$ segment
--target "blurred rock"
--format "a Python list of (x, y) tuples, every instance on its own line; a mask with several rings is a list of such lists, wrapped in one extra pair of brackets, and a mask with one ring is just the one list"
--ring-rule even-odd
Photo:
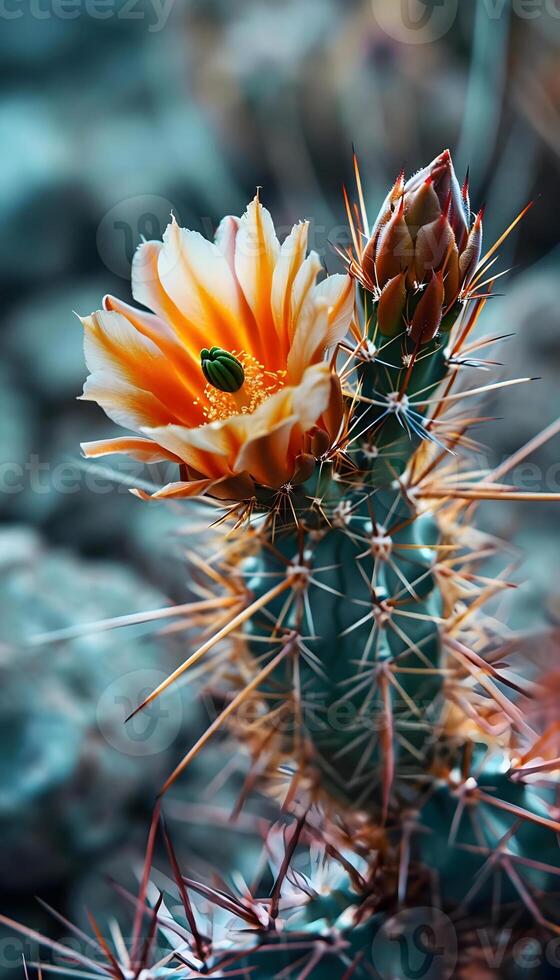
[(31, 450), (33, 434), (37, 419), (34, 405), (19, 383), (15, 372), (6, 359), (0, 366), (0, 512), (9, 511), (20, 484), (22, 470)]
[(158, 789), (201, 722), (199, 709), (192, 706), (189, 689), (177, 690), (124, 727), (123, 720), (180, 659), (180, 651), (154, 635), (151, 625), (101, 632), (90, 629), (77, 638), (39, 641), (38, 636), (115, 616), (162, 607), (166, 600), (127, 569), (111, 563), (85, 563), (65, 553), (45, 550), (39, 538), (26, 528), (0, 532), (0, 618), (4, 626), (0, 651), (0, 721), (3, 746), (0, 779), (0, 830), (3, 842), (0, 858), (0, 881), (13, 890), (31, 890), (76, 875), (83, 866), (144, 824)]
[[(560, 416), (560, 399), (558, 395), (558, 377), (560, 373), (560, 312), (557, 300), (558, 260), (553, 257), (522, 274), (509, 284), (506, 295), (490, 303), (485, 322), (492, 334), (513, 333), (513, 337), (496, 347), (490, 355), (504, 363), (498, 378), (534, 377), (538, 379), (513, 389), (507, 387), (492, 393), (486, 402), (485, 413), (499, 419), (481, 430), (482, 441), (490, 447), (480, 455), (479, 464), (485, 467), (499, 465)], [(522, 587), (507, 600), (509, 612), (507, 620), (515, 629), (531, 629), (554, 617), (553, 610), (559, 594), (556, 571), (560, 549), (560, 529), (557, 504), (534, 502), (493, 502), (480, 506), (479, 524), (519, 548), (516, 558), (519, 568), (513, 577)], [(527, 493), (560, 492), (560, 435), (556, 435), (503, 476), (503, 481)]]
[(94, 280), (77, 282), (68, 288), (58, 288), (39, 293), (19, 306), (12, 315), (7, 344), (36, 393), (51, 401), (73, 399), (80, 394), (86, 374), (83, 351), (83, 330), (76, 314), (84, 316), (101, 307), (103, 295), (103, 282)]
[[(495, 333), (513, 333), (514, 337), (500, 345), (497, 358), (506, 364), (502, 375), (509, 378), (533, 376), (539, 378), (526, 387), (515, 390), (505, 388), (491, 396), (489, 405), (493, 413), (504, 419), (492, 428), (492, 440), (496, 453), (511, 453), (560, 415), (560, 399), (558, 393), (558, 378), (560, 374), (560, 308), (558, 304), (558, 280), (560, 273), (560, 259), (552, 258), (524, 272), (508, 284), (506, 295), (491, 303), (486, 321)], [(552, 464), (559, 459), (559, 442), (549, 442), (539, 454), (539, 460)]]

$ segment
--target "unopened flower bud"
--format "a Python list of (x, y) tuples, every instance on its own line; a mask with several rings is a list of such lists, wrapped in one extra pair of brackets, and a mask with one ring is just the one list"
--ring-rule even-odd
[[(367, 243), (362, 245), (361, 227), (352, 228), (356, 254), (348, 261), (351, 273), (378, 304), (377, 319), (381, 334), (392, 337), (408, 326), (423, 343), (435, 336), (442, 321), (446, 331), (453, 327), (472, 291), (469, 287), (480, 260), (482, 241), (482, 214), (476, 217), (472, 229), (468, 177), (461, 188), (456, 176), (449, 151), (445, 152), (407, 181), (400, 175), (385, 201)], [(436, 309), (438, 297), (441, 297), (440, 310)]]

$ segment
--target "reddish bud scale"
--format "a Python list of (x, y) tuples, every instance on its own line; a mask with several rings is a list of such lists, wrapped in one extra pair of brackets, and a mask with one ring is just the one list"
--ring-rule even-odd
[(407, 298), (406, 281), (406, 273), (402, 273), (388, 281), (381, 293), (378, 306), (378, 326), (382, 336), (393, 337), (402, 331), (405, 325), (404, 316)]
[(427, 343), (435, 337), (438, 332), (442, 318), (444, 297), (443, 271), (434, 272), (419, 301), (415, 311), (410, 329), (410, 336), (413, 342), (423, 344)]
[(432, 270), (442, 269), (446, 263), (449, 253), (455, 242), (454, 235), (446, 215), (442, 213), (436, 220), (421, 227), (418, 233), (415, 250), (415, 266), (416, 278), (418, 282), (423, 282)]
[(405, 207), (406, 219), (413, 238), (416, 239), (419, 231), (423, 226), (437, 220), (441, 212), (440, 205), (431, 180), (427, 179), (417, 191), (409, 193), (406, 197)]
[(476, 270), (480, 259), (482, 247), (483, 223), (483, 211), (480, 211), (470, 232), (466, 247), (460, 258), (460, 272), (463, 283), (466, 287), (471, 280)]
[(412, 264), (414, 255), (414, 245), (405, 218), (403, 197), (400, 204), (387, 223), (381, 230), (379, 238), (375, 263), (376, 279), (379, 287), (382, 288), (388, 280), (398, 275)]

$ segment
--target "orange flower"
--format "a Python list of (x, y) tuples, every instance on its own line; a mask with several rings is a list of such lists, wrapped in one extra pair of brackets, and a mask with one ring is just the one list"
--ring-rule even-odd
[(326, 350), (345, 336), (355, 307), (351, 278), (336, 274), (316, 283), (321, 267), (317, 253), (307, 254), (308, 222), (298, 223), (280, 246), (270, 215), (256, 196), (241, 219), (229, 216), (222, 221), (213, 243), (171, 221), (161, 242), (147, 242), (139, 247), (132, 266), (133, 298), (155, 312), (140, 311), (112, 297), (105, 297), (103, 310), (84, 318), (86, 363), (90, 371), (82, 398), (98, 402), (110, 418), (139, 435), (82, 444), (86, 457), (124, 452), (144, 462), (171, 460), (181, 465), (181, 479), (157, 492), (154, 497), (190, 496), (209, 491), (218, 497), (241, 499), (254, 495), (256, 484), (275, 489), (310, 472), (312, 450), (324, 452), (338, 436), (342, 413), (339, 379), (324, 360)]

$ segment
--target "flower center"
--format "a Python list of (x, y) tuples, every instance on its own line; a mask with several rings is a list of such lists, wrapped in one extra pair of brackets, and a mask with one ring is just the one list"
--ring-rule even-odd
[[(203, 399), (196, 400), (194, 404), (203, 404), (203, 414), (208, 422), (225, 420), (235, 414), (251, 414), (274, 393), (284, 386), (286, 371), (266, 371), (263, 365), (252, 355), (242, 351), (229, 353), (218, 348), (201, 350), (201, 362), (202, 370), (207, 381)], [(237, 388), (229, 384), (232, 375)], [(206, 357), (216, 351), (213, 357)], [(227, 370), (227, 378), (223, 372)]]

